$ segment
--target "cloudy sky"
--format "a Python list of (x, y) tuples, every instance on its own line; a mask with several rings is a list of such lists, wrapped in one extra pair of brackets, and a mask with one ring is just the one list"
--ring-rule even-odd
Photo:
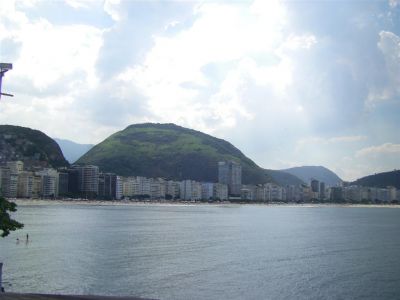
[(96, 143), (131, 124), (145, 122), (170, 122), (199, 130), (230, 141), (262, 167), (278, 169), (302, 165), (324, 165), (347, 181), (372, 173), (400, 168), (400, 0), (378, 1), (209, 1), (154, 1), (82, 0), (48, 1), (36, 0), (22, 1), (0, 0), (0, 61), (14, 63), (14, 69), (3, 78), (3, 91), (15, 94), (13, 99), (2, 97), (0, 104), (0, 124), (13, 124), (42, 130), (51, 137), (65, 138), (81, 143)]

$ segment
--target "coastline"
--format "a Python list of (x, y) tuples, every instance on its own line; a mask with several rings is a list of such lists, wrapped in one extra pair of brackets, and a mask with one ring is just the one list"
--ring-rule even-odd
[(231, 202), (227, 201), (223, 202), (177, 201), (157, 200), (142, 201), (132, 200), (90, 200), (74, 199), (68, 200), (64, 199), (60, 200), (48, 199), (10, 199), (10, 201), (14, 202), (18, 205), (24, 206), (59, 205), (76, 205), (99, 206), (195, 206), (199, 205), (208, 206), (244, 206), (251, 205), (255, 206), (278, 207), (303, 207), (307, 208), (330, 207), (380, 208), (400, 208), (400, 204), (366, 204), (344, 203), (285, 203), (277, 202), (263, 203), (259, 202), (239, 203)]

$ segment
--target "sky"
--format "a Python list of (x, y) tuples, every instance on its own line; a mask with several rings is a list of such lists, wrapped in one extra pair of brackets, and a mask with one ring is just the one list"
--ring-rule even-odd
[(13, 62), (13, 68), (3, 79), (3, 92), (15, 94), (14, 98), (3, 97), (0, 101), (0, 123), (24, 126), (40, 130), (52, 137), (67, 139), (80, 143), (97, 143), (131, 124), (147, 122), (172, 123), (202, 131), (230, 142), (263, 168), (278, 169), (307, 165), (322, 165), (337, 173), (343, 180), (353, 180), (366, 175), (400, 168), (400, 0), (376, 1), (273, 1), (177, 1), (61, 0), (57, 1), (31, 0), (24, 1), (0, 0), (0, 62)]

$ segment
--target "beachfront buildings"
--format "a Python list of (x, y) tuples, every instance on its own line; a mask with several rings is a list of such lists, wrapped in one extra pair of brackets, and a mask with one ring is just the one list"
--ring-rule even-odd
[(90, 165), (73, 165), (72, 168), (78, 170), (78, 192), (82, 194), (83, 197), (88, 198), (93, 198), (97, 197), (98, 192), (98, 188), (99, 180), (98, 182), (99, 174), (99, 170), (98, 166)]
[(36, 172), (35, 174), (41, 178), (41, 196), (47, 198), (53, 198), (58, 197), (58, 191), (59, 183), (58, 172), (55, 170), (50, 168), (46, 168)]
[(193, 201), (202, 199), (202, 195), (201, 191), (202, 191), (200, 183), (193, 180), (183, 180), (180, 185), (180, 198), (184, 200), (191, 200)]
[(9, 167), (1, 167), (0, 170), (0, 179), (2, 194), (7, 198), (13, 198), (17, 197), (18, 179), (18, 175), (17, 173), (13, 173)]
[[(190, 201), (204, 200), (211, 201), (250, 201), (273, 202), (328, 202), (373, 203), (388, 203), (400, 201), (400, 191), (393, 187), (366, 187), (351, 185), (346, 185), (331, 187), (327, 187), (324, 183), (314, 179), (310, 181), (310, 185), (305, 184), (281, 186), (275, 183), (269, 183), (254, 185), (249, 184), (245, 185), (240, 184), (240, 191), (239, 196), (228, 196), (229, 184), (210, 182), (199, 182), (189, 179), (181, 181), (167, 180), (163, 178), (149, 178), (141, 176), (135, 176), (123, 177), (113, 173), (101, 173), (97, 166), (80, 166), (74, 165), (70, 167), (57, 170), (51, 168), (31, 167), (26, 170), (22, 161), (5, 162), (0, 168), (0, 188), (3, 195), (8, 198), (56, 198), (75, 197), (91, 199), (113, 200), (126, 199), (142, 199), (165, 200), (180, 199)], [(220, 162), (218, 166), (219, 180), (237, 184), (241, 181), (240, 169), (234, 162)], [(231, 185), (231, 190), (235, 191), (235, 185)]]
[(240, 196), (242, 187), (242, 168), (240, 164), (236, 162), (232, 161), (220, 161), (218, 164), (218, 183), (225, 184), (228, 186), (228, 194), (234, 196)]

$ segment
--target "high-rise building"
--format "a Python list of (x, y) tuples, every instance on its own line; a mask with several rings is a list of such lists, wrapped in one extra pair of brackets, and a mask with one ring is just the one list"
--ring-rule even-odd
[(311, 179), (310, 188), (311, 186), (311, 191), (315, 193), (319, 193), (319, 181), (315, 179)]
[(229, 195), (233, 195), (237, 196), (241, 194), (242, 182), (242, 168), (240, 164), (236, 162), (232, 161), (222, 161), (218, 163), (218, 182), (224, 184), (228, 185), (228, 191)]
[(325, 183), (321, 181), (320, 183), (319, 190), (319, 198), (322, 200), (326, 198)]
[(228, 186), (225, 184), (219, 183), (215, 183), (213, 187), (213, 197), (216, 201), (217, 200), (223, 201), (228, 199)]
[(17, 197), (22, 198), (32, 198), (33, 184), (33, 179), (34, 175), (33, 172), (23, 171), (18, 174), (18, 182)]
[(113, 173), (100, 173), (98, 176), (98, 189), (97, 198), (107, 200), (118, 200), (122, 198), (124, 194), (123, 187), (123, 178)]
[(75, 196), (79, 194), (79, 170), (75, 168), (72, 168), (67, 170), (68, 176), (68, 194)]
[(165, 180), (161, 178), (154, 178), (150, 179), (150, 195), (151, 199), (161, 199), (165, 198), (166, 191), (166, 187)]
[(266, 201), (266, 190), (264, 186), (262, 185), (257, 185), (255, 189), (255, 200), (260, 201)]
[(256, 186), (254, 185), (243, 185), (241, 189), (241, 193), (240, 198), (241, 196), (241, 200), (250, 201), (255, 200), (255, 194)]
[(117, 175), (113, 173), (100, 173), (98, 177), (98, 195), (97, 193), (98, 198), (105, 200), (109, 200), (116, 199), (116, 189)]
[(181, 182), (180, 193), (180, 195), (181, 199), (188, 200), (200, 200), (201, 198), (201, 184), (198, 182), (191, 180), (185, 180)]
[(115, 199), (118, 200), (122, 199), (123, 197), (123, 178), (120, 176), (116, 176), (115, 193)]
[(12, 172), (10, 168), (6, 167), (0, 167), (0, 176), (1, 180), (0, 181), (0, 185), (1, 191), (3, 196), (7, 198), (16, 198), (17, 196), (18, 184), (18, 174)]
[(53, 169), (44, 169), (39, 171), (38, 172), (37, 170), (36, 175), (40, 176), (41, 178), (42, 183), (41, 196), (45, 198), (53, 198), (58, 197), (58, 184), (59, 176), (57, 171)]
[(135, 192), (135, 195), (144, 197), (148, 196), (149, 198), (151, 194), (151, 180), (148, 178), (140, 176), (136, 177), (136, 182), (137, 182), (134, 188)]
[(67, 196), (68, 194), (69, 176), (70, 175), (66, 172), (61, 172), (57, 175), (59, 175), (58, 184), (58, 195), (61, 196)]
[(41, 176), (36, 175), (35, 174), (33, 178), (32, 193), (32, 198), (39, 198), (41, 196), (42, 192), (42, 180)]
[(99, 170), (98, 166), (90, 165), (85, 165), (81, 166), (74, 166), (72, 167), (78, 170), (78, 189), (82, 196), (86, 197), (87, 198), (96, 198), (98, 193), (98, 184)]
[(211, 200), (213, 199), (214, 183), (201, 183), (201, 198), (204, 200)]
[(174, 181), (171, 180), (166, 182), (166, 197), (173, 199), (175, 199), (179, 197), (180, 191), (180, 183), (175, 181)]
[(335, 202), (339, 201), (343, 201), (344, 200), (343, 189), (342, 187), (331, 187), (330, 190), (330, 200)]

